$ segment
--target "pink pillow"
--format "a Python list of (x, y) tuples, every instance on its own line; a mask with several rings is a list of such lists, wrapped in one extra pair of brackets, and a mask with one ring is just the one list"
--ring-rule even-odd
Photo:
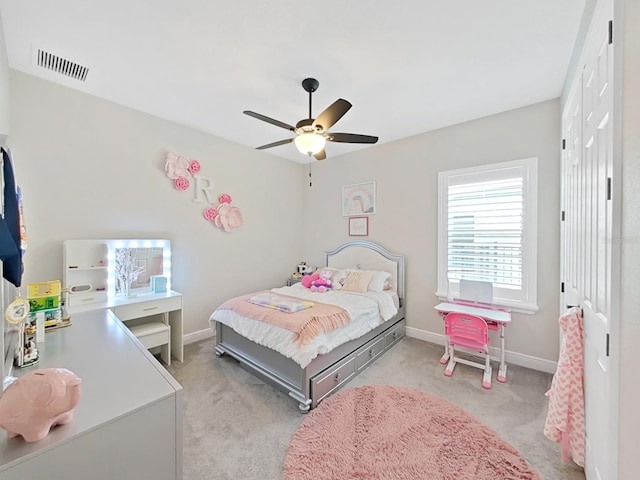
[(312, 283), (312, 282), (320, 278), (320, 275), (317, 273), (313, 273), (315, 274), (307, 275), (303, 276), (301, 283), (305, 288), (310, 288)]

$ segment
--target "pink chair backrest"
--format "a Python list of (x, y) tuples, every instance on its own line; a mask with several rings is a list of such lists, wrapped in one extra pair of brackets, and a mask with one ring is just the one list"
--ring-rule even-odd
[(484, 319), (477, 316), (460, 313), (448, 313), (445, 318), (445, 333), (448, 337), (451, 344), (479, 350), (483, 350), (485, 346), (489, 345), (488, 325)]

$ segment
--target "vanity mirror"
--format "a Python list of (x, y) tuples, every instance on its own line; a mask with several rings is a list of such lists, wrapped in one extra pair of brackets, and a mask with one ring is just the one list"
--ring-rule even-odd
[[(166, 239), (97, 239), (93, 240), (68, 240), (63, 243), (63, 285), (66, 290), (67, 309), (77, 311), (95, 308), (96, 304), (105, 304), (117, 296), (136, 296), (152, 292), (150, 277), (160, 275), (166, 278), (167, 289), (171, 289), (171, 250), (170, 241)], [(131, 264), (138, 275), (128, 275), (129, 281), (126, 289), (122, 280), (122, 270), (118, 268), (118, 256), (130, 258)]]
[(109, 295), (124, 295), (128, 296), (152, 292), (150, 278), (159, 275), (167, 277), (167, 286), (170, 290), (171, 264), (171, 254), (170, 241), (163, 239), (132, 239), (128, 240), (108, 240), (108, 289)]

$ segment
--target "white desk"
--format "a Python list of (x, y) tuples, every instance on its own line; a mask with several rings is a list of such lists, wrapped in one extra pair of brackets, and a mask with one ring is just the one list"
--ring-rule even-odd
[[(491, 329), (500, 331), (500, 364), (497, 377), (497, 380), (502, 383), (506, 382), (507, 365), (505, 359), (505, 326), (511, 322), (511, 317), (510, 312), (504, 310), (500, 310), (460, 303), (448, 303), (444, 302), (437, 305), (433, 308), (443, 317), (449, 313), (460, 313), (477, 316), (483, 318), (487, 323)], [(448, 339), (445, 348), (445, 353), (440, 360), (441, 365), (447, 363), (449, 359), (448, 346)]]

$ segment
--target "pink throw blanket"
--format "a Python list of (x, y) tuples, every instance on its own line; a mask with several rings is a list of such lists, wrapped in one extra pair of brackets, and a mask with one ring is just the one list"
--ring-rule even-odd
[(233, 298), (223, 303), (217, 310), (231, 310), (245, 317), (265, 322), (290, 331), (296, 334), (296, 342), (301, 346), (306, 344), (321, 333), (327, 333), (337, 329), (349, 323), (351, 319), (347, 311), (337, 306), (321, 303), (314, 301), (311, 308), (291, 313), (285, 313), (278, 310), (251, 303), (249, 299), (255, 296), (256, 292)]
[(573, 307), (560, 317), (559, 322), (563, 335), (557, 370), (553, 377), (551, 387), (546, 394), (549, 398), (548, 412), (543, 432), (546, 437), (562, 445), (562, 456), (566, 463), (571, 457), (577, 465), (584, 467), (585, 461), (585, 408), (584, 401), (583, 320), (579, 308)]

